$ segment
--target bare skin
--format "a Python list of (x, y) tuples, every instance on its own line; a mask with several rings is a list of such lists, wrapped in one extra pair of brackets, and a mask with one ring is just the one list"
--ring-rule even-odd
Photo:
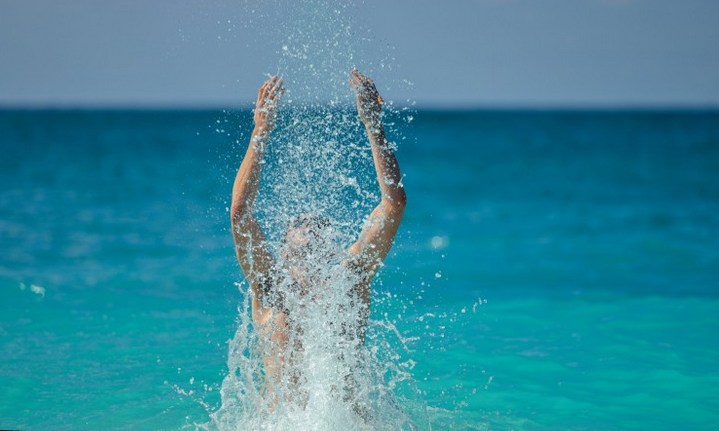
[[(289, 338), (287, 333), (288, 317), (286, 311), (266, 300), (273, 290), (277, 263), (269, 251), (264, 235), (255, 217), (254, 206), (258, 191), (266, 144), (275, 124), (277, 106), (284, 91), (281, 78), (273, 76), (259, 89), (254, 116), (255, 127), (252, 134), (251, 141), (236, 177), (233, 187), (231, 213), (232, 228), (238, 261), (250, 285), (253, 320), (264, 338), (270, 341), (263, 356), (269, 392), (281, 376), (285, 350)], [(370, 144), (382, 197), (380, 202), (368, 218), (358, 239), (346, 252), (353, 257), (346, 264), (362, 275), (359, 284), (354, 288), (357, 296), (362, 302), (365, 310), (369, 310), (370, 300), (370, 285), (373, 277), (389, 252), (401, 221), (406, 204), (406, 195), (401, 182), (401, 175), (398, 163), (385, 137), (381, 116), (383, 101), (371, 79), (353, 69), (349, 83), (356, 93), (358, 114), (366, 129)], [(306, 282), (297, 271), (290, 270), (290, 276), (300, 283)], [(368, 313), (366, 312), (360, 325), (360, 336), (364, 339), (364, 330)], [(298, 237), (300, 241), (307, 241), (309, 237), (292, 231), (292, 237)]]

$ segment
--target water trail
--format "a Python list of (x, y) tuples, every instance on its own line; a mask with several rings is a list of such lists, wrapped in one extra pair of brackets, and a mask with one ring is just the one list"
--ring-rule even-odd
[[(205, 428), (224, 430), (404, 430), (427, 429), (426, 408), (410, 375), (414, 363), (407, 359), (407, 341), (389, 320), (369, 320), (365, 335), (362, 323), (366, 312), (355, 291), (361, 276), (344, 264), (348, 257), (345, 251), (358, 238), (362, 225), (380, 199), (368, 140), (354, 108), (354, 94), (347, 83), (351, 68), (362, 68), (357, 59), (359, 37), (350, 17), (351, 2), (323, 0), (295, 0), (275, 3), (282, 16), (275, 22), (278, 39), (278, 73), (284, 78), (286, 90), (278, 115), (278, 124), (269, 142), (256, 211), (271, 251), (279, 262), (273, 301), (288, 313), (282, 324), (282, 341), (267, 339), (276, 326), (257, 327), (253, 319), (247, 283), (238, 284), (244, 300), (239, 308), (238, 328), (229, 348), (228, 371), (221, 388), (221, 405)], [(307, 250), (299, 267), (293, 260), (285, 238), (289, 226), (297, 223), (297, 216), (304, 217), (300, 223), (317, 223), (317, 246)], [(400, 117), (391, 103), (385, 104), (386, 116)], [(398, 141), (391, 121), (386, 121), (389, 139)], [(372, 76), (372, 66), (363, 70)]]

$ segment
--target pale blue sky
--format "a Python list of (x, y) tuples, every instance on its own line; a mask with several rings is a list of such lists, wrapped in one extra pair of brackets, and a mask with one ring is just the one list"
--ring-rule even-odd
[[(416, 100), (419, 106), (503, 107), (608, 106), (666, 106), (719, 107), (719, 0), (366, 0), (355, 5), (342, 11), (352, 18), (354, 35), (373, 39), (362, 44), (355, 65), (373, 73), (390, 100)], [(1, 0), (0, 5), (0, 105), (67, 106), (231, 106), (252, 101), (265, 73), (277, 71), (283, 33), (293, 20), (291, 0), (151, 0)]]

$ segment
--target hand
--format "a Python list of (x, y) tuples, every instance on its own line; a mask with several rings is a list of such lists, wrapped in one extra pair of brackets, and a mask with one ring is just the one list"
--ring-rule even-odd
[(283, 83), (282, 79), (275, 75), (263, 84), (259, 90), (254, 113), (254, 120), (256, 131), (260, 135), (257, 137), (266, 137), (274, 128), (276, 117), (276, 111), (279, 100), (284, 92)]
[(381, 125), (381, 115), (383, 100), (379, 94), (372, 80), (366, 77), (354, 68), (351, 73), (352, 78), (348, 82), (355, 91), (357, 95), (357, 107), (358, 113), (365, 126), (372, 129), (379, 129)]

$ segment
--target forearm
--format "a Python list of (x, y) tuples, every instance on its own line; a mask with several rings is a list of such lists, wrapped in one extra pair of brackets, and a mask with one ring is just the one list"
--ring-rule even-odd
[(232, 197), (232, 215), (233, 221), (241, 217), (252, 214), (255, 200), (258, 193), (261, 170), (264, 158), (264, 152), (267, 135), (261, 128), (255, 127), (251, 140), (244, 158), (236, 176), (233, 188)]
[(393, 204), (404, 205), (406, 201), (406, 195), (401, 180), (401, 174), (398, 162), (390, 145), (385, 136), (381, 122), (377, 125), (366, 125), (367, 132), (370, 142), (377, 176), (383, 200), (387, 200)]

